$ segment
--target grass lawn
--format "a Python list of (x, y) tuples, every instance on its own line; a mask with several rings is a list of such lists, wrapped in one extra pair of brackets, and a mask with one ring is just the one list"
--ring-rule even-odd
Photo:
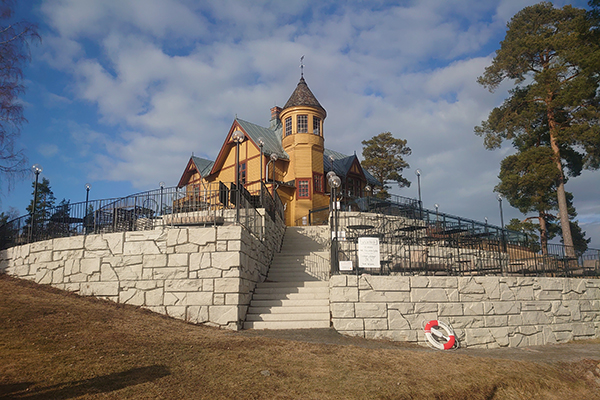
[(600, 386), (596, 383), (598, 361), (585, 360), (575, 363), (547, 364), (471, 357), (450, 352), (426, 352), (407, 349), (369, 349), (360, 347), (305, 343), (259, 337), (246, 337), (234, 332), (187, 324), (137, 308), (91, 298), (84, 298), (54, 289), (0, 275), (0, 399), (215, 399), (224, 398), (247, 399), (452, 399), (600, 399)]

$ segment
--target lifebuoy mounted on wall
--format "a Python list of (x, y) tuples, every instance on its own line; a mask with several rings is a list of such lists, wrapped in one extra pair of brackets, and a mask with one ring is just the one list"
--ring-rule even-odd
[(446, 350), (451, 349), (458, 346), (454, 333), (451, 327), (444, 323), (440, 321), (436, 320), (431, 320), (426, 324), (424, 328), (425, 336), (429, 344), (433, 347), (440, 350)]

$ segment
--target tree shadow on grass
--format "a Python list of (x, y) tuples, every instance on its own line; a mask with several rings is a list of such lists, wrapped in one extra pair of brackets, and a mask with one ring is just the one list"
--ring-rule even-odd
[(89, 394), (105, 393), (148, 382), (170, 375), (170, 370), (165, 366), (159, 365), (136, 368), (125, 371), (83, 380), (43, 387), (36, 388), (30, 391), (28, 389), (34, 383), (26, 382), (24, 383), (0, 385), (0, 400), (6, 400), (12, 399), (43, 400), (52, 399), (56, 400), (69, 399)]

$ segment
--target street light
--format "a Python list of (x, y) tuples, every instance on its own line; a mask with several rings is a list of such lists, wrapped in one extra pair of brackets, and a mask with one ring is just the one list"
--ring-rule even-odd
[(260, 199), (261, 207), (263, 207), (264, 208), (263, 189), (263, 151), (264, 141), (262, 137), (261, 136), (258, 140), (260, 149), (260, 186)]
[(163, 213), (163, 193), (165, 185), (166, 185), (164, 181), (160, 181), (162, 182), (159, 182), (160, 192), (160, 214), (162, 217)]
[[(268, 162), (266, 167), (267, 171), (269, 170), (269, 167), (271, 163), (273, 163), (272, 172), (272, 181), (273, 195), (274, 197), (275, 187), (275, 164), (274, 164), (278, 159), (278, 158), (277, 154), (273, 153), (270, 156), (270, 161)], [(266, 179), (268, 183), (268, 172), (267, 173), (267, 177)]]
[(502, 199), (502, 195), (498, 193), (497, 197), (499, 204), (501, 223), (502, 232), (501, 234), (502, 242), (504, 251), (506, 251), (506, 246), (505, 233), (503, 217)]
[(366, 193), (366, 195), (369, 195), (371, 190), (371, 187), (367, 184), (364, 189)]
[(84, 234), (88, 235), (87, 234), (88, 228), (87, 223), (88, 207), (89, 197), (89, 193), (91, 188), (91, 184), (90, 183), (86, 183), (85, 185), (86, 191), (86, 198), (84, 214)]
[(34, 172), (35, 176), (34, 195), (34, 199), (32, 209), (31, 223), (30, 232), (30, 243), (33, 239), (33, 234), (35, 223), (35, 217), (37, 201), (37, 193), (39, 174), (43, 171), (42, 167), (38, 164), (34, 164), (32, 167), (32, 171)]
[(418, 184), (418, 195), (419, 203), (420, 217), (422, 220), (422, 208), (421, 189), (421, 185), (420, 181), (421, 175), (421, 170), (419, 169), (418, 168), (415, 172), (416, 176), (417, 174)]
[(240, 223), (239, 222), (240, 193), (240, 185), (239, 156), (240, 151), (239, 149), (240, 145), (243, 141), (245, 137), (243, 133), (239, 130), (235, 130), (232, 135), (232, 139), (236, 144), (236, 222)]
[(334, 233), (332, 238), (331, 255), (331, 272), (333, 273), (338, 272), (337, 250), (338, 232), (338, 217), (337, 196), (336, 189), (341, 186), (341, 179), (333, 171), (329, 171), (327, 176), (331, 191), (330, 195), (330, 199), (332, 206), (332, 219), (331, 223)]
[(435, 206), (436, 212), (436, 224), (438, 223), (438, 219), (439, 213), (438, 214), (439, 206), (437, 203), (433, 206)]

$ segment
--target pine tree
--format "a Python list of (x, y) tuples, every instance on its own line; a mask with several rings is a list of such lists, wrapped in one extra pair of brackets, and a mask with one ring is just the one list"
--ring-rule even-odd
[(411, 154), (411, 150), (407, 145), (407, 141), (394, 138), (391, 132), (384, 132), (368, 140), (362, 141), (363, 149), (362, 153), (364, 160), (361, 164), (365, 168), (378, 180), (384, 185), (379, 190), (375, 196), (385, 199), (389, 197), (388, 189), (391, 187), (386, 183), (391, 181), (395, 182), (401, 187), (410, 187), (410, 182), (402, 176), (403, 168), (408, 168), (409, 164), (402, 158)]
[(584, 10), (567, 6), (556, 10), (551, 3), (544, 2), (523, 9), (512, 18), (508, 25), (506, 36), (491, 65), (486, 68), (484, 75), (478, 78), (478, 82), (492, 91), (505, 79), (513, 80), (516, 86), (502, 105), (492, 110), (488, 119), (475, 129), (477, 135), (484, 136), (484, 145), (489, 149), (499, 148), (503, 141), (510, 139), (520, 152), (532, 146), (543, 146), (551, 149), (551, 160), (557, 171), (556, 196), (564, 242), (569, 256), (574, 256), (574, 251), (565, 185), (566, 179), (565, 172), (572, 176), (579, 175), (582, 168), (596, 169), (600, 167), (600, 100), (598, 95), (600, 62), (600, 46), (594, 28), (595, 19)]

